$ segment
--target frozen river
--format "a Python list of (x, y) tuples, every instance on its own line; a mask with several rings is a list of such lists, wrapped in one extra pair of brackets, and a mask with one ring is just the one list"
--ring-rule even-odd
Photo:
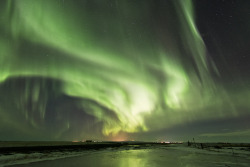
[(118, 167), (167, 167), (165, 166), (174, 167), (228, 167), (249, 167), (250, 165), (249, 153), (240, 151), (227, 149), (213, 150), (205, 150), (194, 148), (181, 146), (177, 147), (156, 147), (142, 148), (138, 147), (124, 148), (111, 148), (103, 150), (97, 151), (88, 151), (84, 154), (73, 157), (64, 158), (53, 160), (48, 160), (37, 162), (29, 163), (21, 165), (13, 165), (19, 167), (42, 167), (46, 166), (55, 167), (67, 166), (74, 167), (111, 167), (109, 166)]

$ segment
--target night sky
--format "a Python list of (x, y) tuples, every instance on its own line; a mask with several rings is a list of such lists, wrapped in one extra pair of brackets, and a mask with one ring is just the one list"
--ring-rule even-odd
[(250, 0), (244, 0), (133, 0), (1, 0), (0, 5), (0, 140), (84, 140), (88, 139), (101, 140), (187, 141), (194, 139), (198, 141), (250, 142)]

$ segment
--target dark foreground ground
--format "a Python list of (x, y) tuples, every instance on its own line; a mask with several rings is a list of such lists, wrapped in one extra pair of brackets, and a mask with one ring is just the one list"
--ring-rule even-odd
[(129, 144), (125, 142), (121, 143), (122, 142), (0, 142), (0, 155), (3, 154), (22, 153), (44, 152), (63, 151), (75, 151), (94, 150), (98, 150), (110, 147), (119, 147)]
[(165, 166), (182, 167), (182, 166), (189, 167), (217, 166), (232, 167), (250, 167), (250, 144), (228, 143), (189, 143), (177, 144), (134, 142), (110, 143), (112, 142), (92, 143), (88, 143), (82, 142), (78, 143), (66, 142), (40, 142), (34, 143), (27, 142), (29, 143), (0, 143), (5, 145), (0, 145), (0, 166), (30, 167), (59, 166), (70, 166), (74, 167), (83, 166), (89, 167), (93, 166), (104, 167), (112, 166), (117, 167), (161, 167)]

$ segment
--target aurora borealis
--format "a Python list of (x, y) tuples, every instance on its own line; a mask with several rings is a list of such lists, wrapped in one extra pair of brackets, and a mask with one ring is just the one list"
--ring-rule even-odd
[(140, 1), (118, 0), (4, 0), (0, 2), (0, 113), (0, 140), (81, 140), (90, 138), (104, 140), (156, 140), (160, 139), (185, 140), (195, 137), (204, 140), (222, 140), (245, 141), (250, 139), (250, 125), (247, 120), (250, 116), (250, 82), (249, 77), (250, 69), (249, 65), (250, 21), (249, 1), (221, 0), (216, 1), (203, 0), (199, 1), (183, 0), (152, 0)]

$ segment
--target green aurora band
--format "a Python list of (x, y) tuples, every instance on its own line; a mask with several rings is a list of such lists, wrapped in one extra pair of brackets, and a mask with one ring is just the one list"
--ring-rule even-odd
[[(192, 1), (188, 0), (176, 0), (165, 2), (165, 8), (158, 9), (158, 15), (152, 8), (154, 1), (150, 0), (146, 2), (121, 0), (102, 1), (94, 0), (73, 1), (49, 0), (6, 0), (2, 2), (1, 18), (0, 51), (0, 81), (2, 85), (16, 78), (25, 78), (22, 89), (15, 83), (9, 88), (19, 96), (13, 95), (8, 99), (12, 101), (12, 110), (17, 110), (18, 118), (14, 118), (13, 112), (8, 112), (3, 100), (0, 105), (1, 127), (11, 127), (28, 133), (29, 127), (38, 130), (43, 129), (45, 123), (44, 119), (48, 113), (46, 108), (51, 92), (60, 92), (65, 95), (77, 99), (76, 105), (89, 115), (95, 116), (95, 124), (102, 121), (102, 132), (104, 136), (114, 136), (122, 132), (129, 133), (152, 131), (194, 121), (237, 116), (236, 105), (229, 96), (225, 88), (213, 79), (211, 72), (219, 76), (219, 72), (211, 60), (207, 61), (206, 48), (196, 26)], [(61, 126), (61, 130), (53, 133), (58, 138), (72, 126), (74, 121), (69, 119)], [(59, 82), (61, 87), (53, 86), (53, 82)], [(31, 106), (27, 107), (28, 100), (32, 100)], [(83, 137), (85, 133), (79, 134), (79, 138)], [(48, 83), (48, 79), (54, 80)], [(50, 83), (51, 89), (47, 88)], [(74, 114), (73, 108), (70, 113)], [(23, 120), (29, 123), (24, 124)]]

